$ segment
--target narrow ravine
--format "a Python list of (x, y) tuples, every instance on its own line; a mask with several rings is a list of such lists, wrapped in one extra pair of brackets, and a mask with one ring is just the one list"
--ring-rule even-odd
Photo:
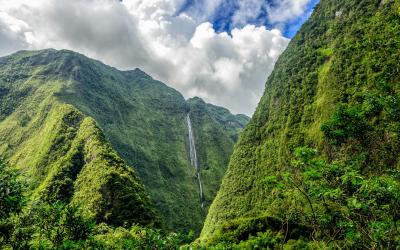
[(190, 117), (189, 112), (186, 117), (188, 130), (189, 142), (189, 148), (191, 165), (196, 169), (196, 177), (198, 181), (199, 190), (201, 206), (203, 209), (204, 207), (203, 189), (202, 185), (200, 169), (198, 163), (197, 154), (196, 149), (194, 136)]

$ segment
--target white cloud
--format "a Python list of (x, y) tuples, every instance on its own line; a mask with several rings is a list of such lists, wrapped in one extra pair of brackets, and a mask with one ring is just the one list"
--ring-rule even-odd
[(281, 23), (295, 19), (300, 16), (304, 14), (306, 12), (308, 4), (312, 1), (310, 0), (281, 0), (278, 5), (274, 6), (275, 7), (267, 6), (267, 8), (266, 6), (270, 21), (274, 23)]
[(260, 0), (236, 0), (237, 4), (239, 8), (233, 15), (232, 20), (234, 25), (244, 25), (250, 21), (255, 20), (264, 12), (266, 13), (266, 18), (268, 18), (268, 22), (279, 27), (283, 25), (286, 22), (294, 20), (305, 13), (309, 4), (310, 4), (311, 0), (276, 0), (272, 1)]
[(28, 25), (22, 21), (15, 18), (11, 16), (4, 12), (0, 12), (0, 55), (3, 55), (15, 50), (29, 46), (29, 43), (26, 41), (29, 36)]
[[(111, 0), (72, 0), (68, 1), (56, 0), (0, 0), (0, 54), (4, 55), (20, 49), (66, 48), (80, 52), (122, 69), (139, 67), (154, 77), (163, 81), (182, 92), (186, 97), (199, 96), (209, 102), (227, 107), (236, 113), (252, 114), (262, 94), (266, 78), (272, 70), (275, 62), (288, 43), (288, 39), (284, 38), (279, 30), (268, 30), (264, 27), (256, 27), (252, 25), (245, 25), (241, 28), (232, 30), (231, 35), (216, 32), (209, 22), (200, 22), (198, 18), (184, 13), (176, 15), (177, 11), (183, 3), (183, 0), (126, 0), (122, 2)], [(205, 6), (204, 16), (212, 13), (221, 1), (209, 0)], [(301, 9), (302, 5), (295, 5), (296, 7)]]
[(238, 4), (239, 8), (234, 14), (232, 18), (233, 24), (236, 25), (245, 25), (250, 20), (255, 20), (260, 14), (269, 4), (267, 1), (253, 0), (241, 0), (237, 1), (237, 6)]
[[(194, 18), (196, 21), (201, 22), (207, 21), (210, 17), (215, 15), (218, 8), (219, 7), (223, 4), (229, 2), (226, 0), (193, 0), (195, 1), (191, 1), (191, 5), (186, 10), (186, 12), (190, 13), (190, 16)], [(234, 4), (233, 1), (231, 5)], [(187, 1), (182, 1), (185, 2)]]

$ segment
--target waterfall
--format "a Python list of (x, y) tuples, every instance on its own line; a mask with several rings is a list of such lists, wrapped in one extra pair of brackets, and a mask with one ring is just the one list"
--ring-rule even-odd
[(204, 208), (203, 188), (202, 186), (200, 170), (198, 163), (197, 154), (195, 145), (195, 141), (190, 117), (189, 112), (186, 117), (188, 130), (189, 142), (189, 146), (190, 160), (191, 164), (196, 170), (196, 177), (198, 181), (199, 191), (200, 195), (201, 207)]

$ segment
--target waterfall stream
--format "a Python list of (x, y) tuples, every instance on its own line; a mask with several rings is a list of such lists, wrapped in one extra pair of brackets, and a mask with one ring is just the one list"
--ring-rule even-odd
[(189, 149), (191, 165), (196, 169), (196, 177), (198, 181), (199, 191), (200, 195), (201, 207), (204, 208), (203, 188), (202, 186), (200, 170), (198, 163), (197, 154), (195, 145), (195, 141), (190, 117), (189, 112), (186, 117), (188, 130), (189, 142)]

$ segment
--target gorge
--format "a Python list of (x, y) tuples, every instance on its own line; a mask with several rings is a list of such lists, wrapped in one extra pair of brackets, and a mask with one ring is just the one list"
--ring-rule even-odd
[(199, 193), (200, 203), (202, 208), (204, 208), (203, 187), (202, 188), (201, 173), (200, 168), (198, 164), (197, 154), (196, 150), (195, 141), (194, 135), (190, 118), (190, 114), (188, 113), (186, 117), (188, 129), (189, 148), (190, 160), (191, 166), (195, 168), (196, 172), (196, 177), (198, 181)]

